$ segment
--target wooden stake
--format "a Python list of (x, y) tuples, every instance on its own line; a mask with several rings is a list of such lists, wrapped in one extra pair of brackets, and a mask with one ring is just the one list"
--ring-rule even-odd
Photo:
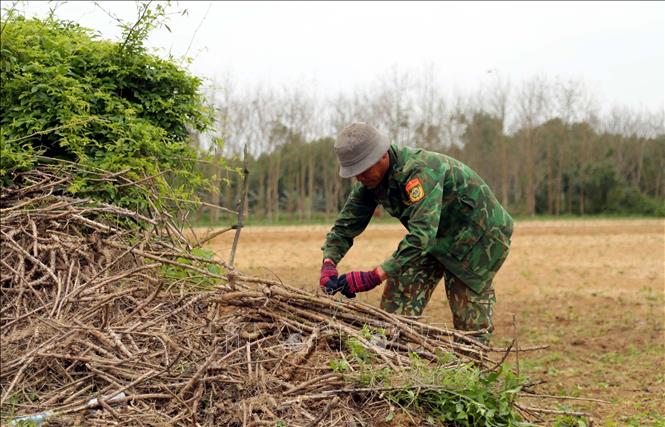
[(234, 265), (235, 255), (237, 248), (238, 243), (241, 230), (243, 226), (243, 219), (245, 203), (248, 191), (248, 178), (249, 172), (247, 164), (247, 144), (244, 148), (243, 169), (243, 191), (238, 210), (238, 218), (235, 235), (232, 247), (229, 264), (232, 268)]

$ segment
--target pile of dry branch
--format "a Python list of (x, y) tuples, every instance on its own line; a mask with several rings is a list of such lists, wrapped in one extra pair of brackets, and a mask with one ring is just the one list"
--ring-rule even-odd
[[(361, 387), (330, 368), (331, 361), (341, 358), (345, 338), (353, 337), (373, 354), (376, 365), (396, 372), (408, 365), (410, 351), (433, 361), (440, 352), (462, 351), (465, 355), (451, 360), (450, 368), (473, 359), (487, 371), (498, 366), (485, 355), (492, 352), (464, 334), (393, 315), (367, 305), (317, 295), (279, 283), (245, 276), (218, 260), (192, 255), (189, 244), (169, 216), (152, 208), (146, 216), (113, 206), (65, 195), (72, 178), (66, 165), (39, 168), (20, 177), (21, 186), (1, 190), (0, 322), (2, 342), (0, 383), (3, 423), (17, 415), (38, 414), (52, 424), (94, 424), (281, 425), (377, 425), (391, 409), (382, 395), (386, 387)], [(125, 185), (137, 185), (121, 175), (99, 172), (98, 179)], [(385, 330), (385, 337), (367, 337), (367, 327)]]

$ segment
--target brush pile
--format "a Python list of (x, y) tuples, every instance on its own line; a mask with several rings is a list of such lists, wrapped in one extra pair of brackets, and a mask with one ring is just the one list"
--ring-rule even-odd
[[(192, 247), (170, 216), (153, 207), (144, 215), (88, 199), (68, 196), (66, 190), (74, 178), (72, 164), (40, 167), (19, 177), (20, 186), (2, 189), (0, 196), (1, 232), (0, 284), (1, 368), (0, 374), (2, 423), (16, 423), (19, 416), (54, 425), (140, 425), (161, 424), (261, 426), (378, 425), (393, 418), (398, 405), (408, 410), (398, 412), (399, 424), (418, 424), (431, 408), (417, 397), (452, 392), (440, 381), (425, 382), (414, 374), (413, 365), (436, 364), (439, 377), (473, 368), (486, 373), (496, 371), (502, 364), (489, 358), (494, 350), (474, 341), (471, 335), (428, 325), (366, 305), (318, 295), (277, 282), (246, 276), (205, 252)], [(511, 396), (507, 411), (525, 419), (537, 419), (537, 409), (520, 407)], [(123, 176), (97, 171), (97, 178), (121, 185), (142, 185)], [(488, 399), (502, 400), (500, 390), (488, 390)], [(510, 415), (496, 413), (497, 426)]]

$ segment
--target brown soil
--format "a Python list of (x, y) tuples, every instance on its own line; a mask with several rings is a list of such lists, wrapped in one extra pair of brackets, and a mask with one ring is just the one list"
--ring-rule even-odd
[[(523, 221), (516, 225), (510, 257), (494, 281), (498, 300), (495, 312), (495, 344), (504, 345), (515, 336), (514, 317), (520, 345), (549, 344), (550, 349), (520, 355), (520, 371), (534, 378), (547, 380), (539, 389), (542, 393), (571, 395), (605, 400), (611, 403), (560, 400), (562, 404), (593, 413), (598, 425), (645, 425), (665, 422), (665, 341), (664, 336), (665, 220), (575, 220), (571, 221)], [(330, 226), (314, 226), (248, 227), (242, 231), (236, 264), (241, 271), (267, 278), (278, 278), (293, 285), (316, 290), (321, 258), (320, 247)], [(339, 271), (369, 270), (390, 255), (406, 231), (399, 225), (380, 224), (369, 226), (340, 264)], [(424, 314), (430, 323), (451, 325), (451, 316), (441, 283)], [(228, 259), (232, 240), (232, 233), (226, 233), (208, 244), (224, 259)], [(381, 288), (359, 296), (359, 300), (378, 305)], [(204, 234), (206, 230), (200, 229), (196, 234)]]

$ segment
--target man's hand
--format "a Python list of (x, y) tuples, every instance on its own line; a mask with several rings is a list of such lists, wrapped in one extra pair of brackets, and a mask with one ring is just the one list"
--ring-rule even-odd
[(341, 275), (338, 280), (338, 285), (342, 286), (344, 291), (347, 291), (354, 294), (358, 292), (364, 292), (372, 289), (379, 285), (382, 281), (381, 275), (382, 271), (379, 266), (375, 269), (367, 272), (361, 272), (355, 271)]
[(348, 298), (355, 298), (355, 293), (351, 292), (344, 288), (344, 285), (338, 283), (338, 273), (334, 262), (330, 259), (325, 259), (321, 269), (320, 286), (325, 293), (329, 295), (333, 295), (338, 291)]
[(338, 274), (335, 263), (331, 259), (327, 258), (323, 261), (321, 269), (320, 278), (320, 286), (324, 292), (331, 295), (342, 289), (341, 286), (338, 286)]

